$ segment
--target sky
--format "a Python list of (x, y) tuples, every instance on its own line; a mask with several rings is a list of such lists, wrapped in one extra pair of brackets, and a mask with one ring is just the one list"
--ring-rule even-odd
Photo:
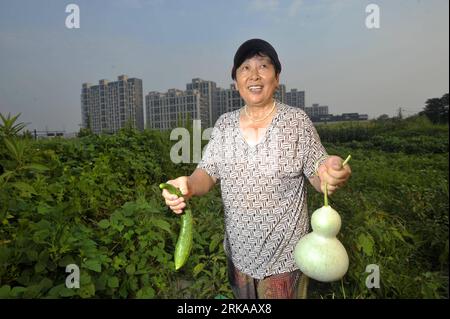
[[(233, 57), (240, 44), (251, 38), (261, 38), (271, 43), (278, 53), (282, 66), (281, 81), (288, 89), (295, 88), (305, 91), (306, 107), (316, 103), (329, 106), (329, 112), (333, 114), (356, 112), (368, 114), (371, 119), (385, 113), (394, 117), (400, 107), (406, 117), (422, 110), (427, 99), (441, 96), (449, 91), (449, 0), (443, 0), (288, 0), (70, 0), (18, 0), (12, 1), (0, 0), (0, 113), (22, 114), (19, 119), (28, 124), (27, 129), (78, 131), (81, 120), (80, 97), (82, 82), (97, 84), (100, 79), (116, 80), (122, 74), (143, 79), (144, 95), (150, 91), (164, 92), (171, 88), (184, 89), (193, 78), (215, 81), (219, 87), (228, 88), (232, 81), (230, 75)], [(69, 3), (78, 5), (80, 12), (80, 29), (68, 29), (65, 24), (68, 14), (64, 11)], [(379, 28), (366, 28), (366, 7), (370, 4), (377, 4), (380, 11)]]

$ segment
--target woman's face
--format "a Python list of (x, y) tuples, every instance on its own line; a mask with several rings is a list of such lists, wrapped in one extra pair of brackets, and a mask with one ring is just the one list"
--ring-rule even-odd
[(273, 96), (279, 84), (279, 76), (276, 74), (275, 69), (269, 57), (257, 55), (244, 61), (236, 70), (236, 85), (242, 98), (248, 106), (265, 106), (270, 103), (272, 103)]

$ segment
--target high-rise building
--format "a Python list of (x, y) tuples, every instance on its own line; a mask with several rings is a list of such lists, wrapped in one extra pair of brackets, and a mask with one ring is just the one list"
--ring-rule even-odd
[(229, 89), (224, 89), (220, 88), (216, 90), (218, 113), (217, 111), (218, 115), (213, 124), (214, 124), (218, 117), (223, 114), (229, 112), (236, 110), (240, 108), (245, 105), (245, 104), (234, 84), (231, 84)]
[(291, 106), (296, 107), (303, 109), (305, 108), (305, 92), (303, 91), (299, 91), (296, 89), (291, 89), (291, 91), (290, 92), (286, 92), (286, 104)]
[(201, 120), (202, 127), (209, 127), (210, 120), (209, 113), (209, 105), (206, 97), (197, 90), (196, 89), (184, 91), (175, 89), (169, 89), (166, 93), (154, 92), (150, 92), (145, 96), (146, 104), (146, 128), (163, 130), (175, 128), (180, 124), (184, 124), (189, 119)]
[(206, 99), (208, 106), (209, 118), (209, 122), (206, 124), (209, 126), (214, 124), (215, 119), (217, 119), (219, 115), (217, 112), (218, 107), (216, 105), (217, 101), (216, 100), (217, 97), (216, 92), (217, 87), (215, 82), (211, 81), (206, 81), (199, 78), (194, 78), (190, 84), (189, 82), (186, 86), (187, 91), (198, 90), (202, 96)]
[[(225, 113), (237, 110), (244, 106), (245, 102), (241, 97), (234, 83), (230, 85), (228, 89), (224, 89), (217, 86), (215, 82), (194, 78), (191, 82), (186, 84), (186, 91), (175, 89), (170, 89), (166, 93), (154, 92), (150, 92), (145, 96), (146, 112), (146, 127), (152, 129), (170, 129), (178, 126), (180, 119), (184, 124), (188, 113), (190, 119), (200, 119), (202, 122), (202, 127), (212, 127), (220, 116)], [(273, 97), (283, 103), (288, 103), (288, 94), (291, 101), (296, 103), (292, 106), (304, 107), (304, 91), (298, 91), (294, 89), (290, 92), (286, 93), (286, 86), (280, 83)]]
[(321, 106), (318, 104), (313, 104), (312, 107), (305, 107), (305, 109), (304, 109), (306, 113), (309, 117), (314, 118), (327, 115), (329, 114), (328, 106)]
[(282, 103), (286, 103), (286, 86), (283, 84), (279, 84), (278, 88), (277, 89), (274, 94), (274, 98)]
[(143, 101), (142, 80), (135, 78), (129, 78), (125, 75), (118, 76), (118, 81), (112, 82), (105, 80), (100, 80), (98, 85), (93, 85), (86, 83), (82, 84), (81, 99), (82, 123), (83, 128), (89, 128), (95, 133), (113, 133), (128, 124), (140, 130), (144, 129)]

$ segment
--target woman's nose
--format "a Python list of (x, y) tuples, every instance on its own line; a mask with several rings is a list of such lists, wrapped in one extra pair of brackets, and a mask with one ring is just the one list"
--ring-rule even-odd
[(251, 71), (250, 77), (252, 78), (250, 79), (258, 79), (259, 77), (259, 73), (257, 68), (253, 68)]

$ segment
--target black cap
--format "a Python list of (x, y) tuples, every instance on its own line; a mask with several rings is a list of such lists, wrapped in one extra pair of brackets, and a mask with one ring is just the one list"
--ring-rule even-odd
[(274, 65), (277, 76), (281, 71), (281, 64), (278, 58), (277, 53), (271, 44), (261, 39), (250, 39), (243, 43), (238, 49), (234, 57), (234, 64), (232, 70), (232, 79), (235, 80), (236, 78), (236, 70), (246, 59), (251, 58), (256, 55), (265, 56), (269, 57)]

